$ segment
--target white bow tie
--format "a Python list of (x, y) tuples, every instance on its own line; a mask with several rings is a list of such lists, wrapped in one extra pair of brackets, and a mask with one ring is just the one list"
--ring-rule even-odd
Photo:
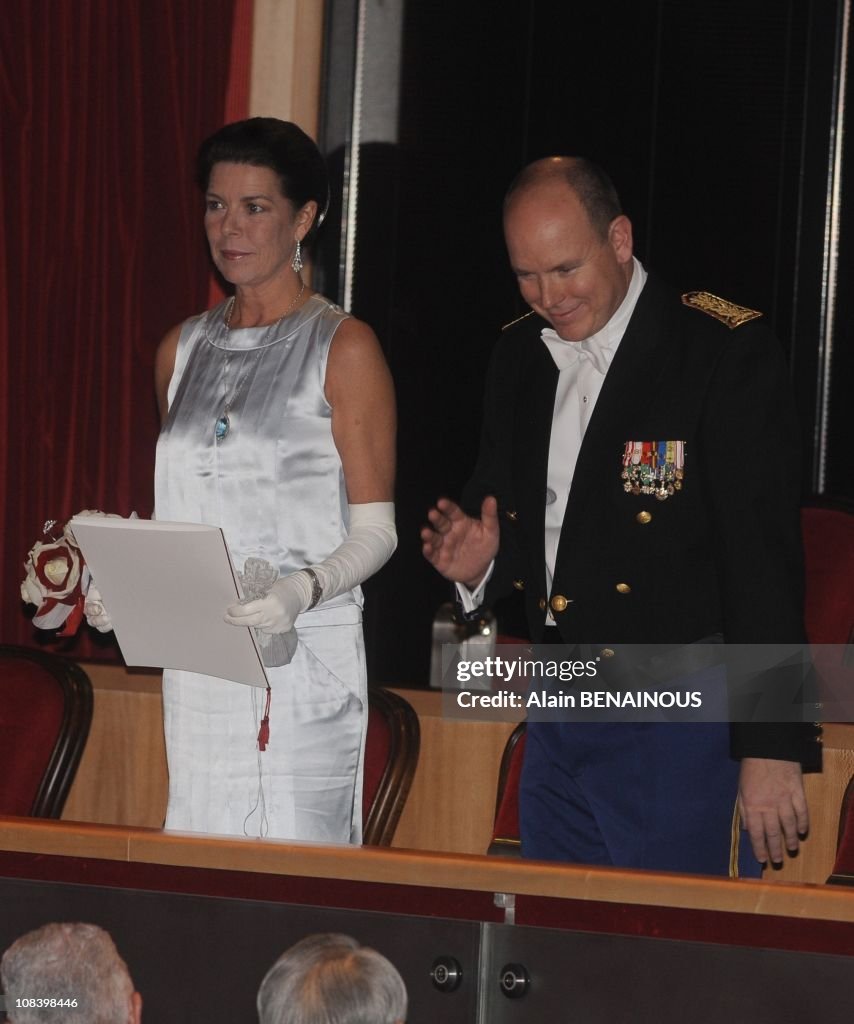
[(562, 340), (552, 328), (545, 328), (541, 333), (542, 339), (549, 351), (557, 367), (561, 371), (572, 365), (580, 359), (585, 359), (591, 362), (595, 369), (604, 376), (607, 372), (613, 353), (612, 349), (606, 344), (595, 336), (580, 342), (573, 342)]

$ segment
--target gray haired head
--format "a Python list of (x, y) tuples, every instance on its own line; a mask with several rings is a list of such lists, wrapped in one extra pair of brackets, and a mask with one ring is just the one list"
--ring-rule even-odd
[(399, 1024), (405, 1020), (407, 1009), (407, 993), (401, 976), (392, 964), (375, 950), (362, 946), (348, 935), (325, 933), (307, 937), (288, 949), (271, 967), (260, 986), (257, 1003), (260, 1024)]
[[(134, 1021), (134, 987), (127, 967), (109, 934), (98, 926), (84, 923), (51, 923), (23, 935), (7, 949), (0, 962), (0, 971), (9, 1019), (14, 1024), (41, 1024), (45, 1022), (68, 1024), (123, 1024)], [(65, 1005), (61, 1008), (17, 1006), (18, 1000), (25, 1002), (35, 996), (59, 997), (77, 1005)]]

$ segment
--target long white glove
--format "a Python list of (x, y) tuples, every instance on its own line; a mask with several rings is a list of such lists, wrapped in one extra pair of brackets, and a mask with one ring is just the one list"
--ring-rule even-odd
[(87, 590), (84, 606), (84, 613), (87, 623), (101, 633), (110, 632), (113, 628), (112, 621), (104, 607), (100, 592), (93, 582)]
[(391, 556), (397, 545), (393, 501), (349, 505), (350, 527), (347, 538), (328, 558), (317, 564), (276, 580), (265, 597), (243, 604), (232, 605), (227, 610), (225, 621), (234, 625), (255, 627), (267, 634), (289, 633), (300, 613), (351, 589), (378, 571)]

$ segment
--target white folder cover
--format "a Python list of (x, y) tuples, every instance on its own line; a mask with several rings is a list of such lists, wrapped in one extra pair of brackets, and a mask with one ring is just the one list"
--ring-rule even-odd
[(242, 596), (221, 528), (200, 524), (85, 516), (74, 516), (70, 524), (112, 622), (126, 665), (182, 669), (261, 687), (268, 683), (252, 628), (229, 625), (222, 619), (226, 608)]

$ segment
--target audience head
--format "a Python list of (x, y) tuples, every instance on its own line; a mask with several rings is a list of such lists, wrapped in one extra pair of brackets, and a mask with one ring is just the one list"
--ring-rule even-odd
[(269, 970), (259, 989), (257, 1004), (260, 1024), (403, 1024), (407, 1012), (407, 993), (400, 974), (386, 958), (374, 950), (363, 946), (347, 935), (327, 933), (309, 936), (288, 949)]
[[(81, 923), (51, 923), (23, 935), (7, 949), (0, 962), (0, 972), (10, 1024), (41, 1024), (45, 1022), (68, 1024), (140, 1024), (142, 999), (134, 987), (127, 967), (108, 933), (96, 925)], [(61, 998), (77, 1005), (64, 1004), (61, 1008), (17, 1006), (17, 1000), (24, 1002), (35, 997)]]

